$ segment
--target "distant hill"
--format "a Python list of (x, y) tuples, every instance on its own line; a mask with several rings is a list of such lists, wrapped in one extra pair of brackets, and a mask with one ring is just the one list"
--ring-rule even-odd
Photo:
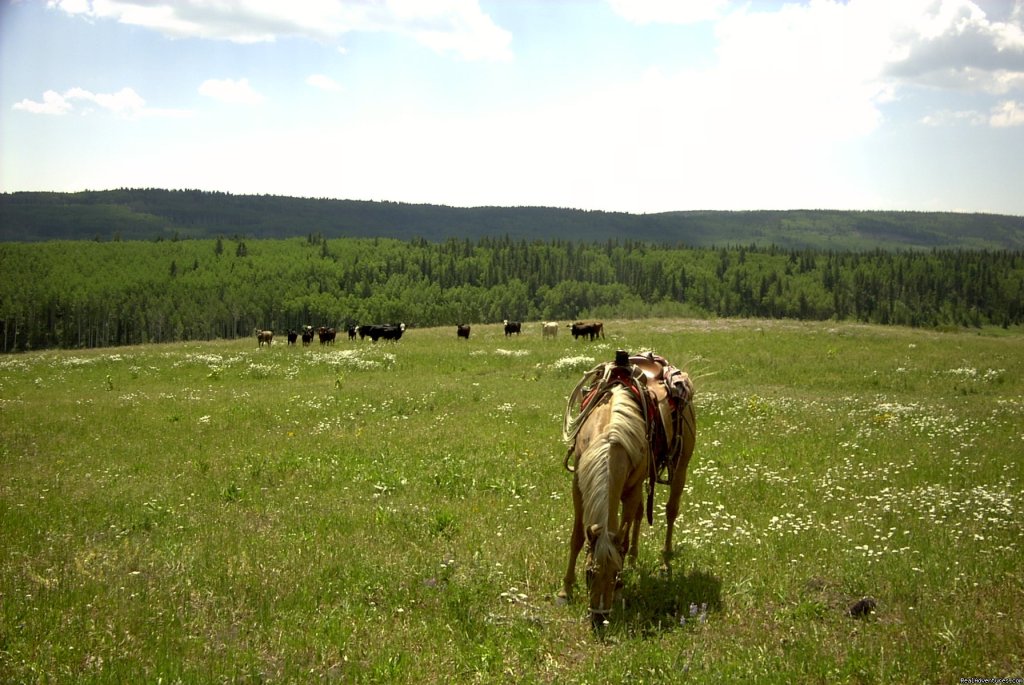
[(785, 248), (848, 251), (914, 249), (1024, 249), (1024, 217), (982, 214), (813, 210), (767, 211), (696, 211), (638, 214), (537, 207), (488, 207), (466, 208), (386, 202), (243, 195), (192, 190), (125, 189), (71, 193), (25, 192), (0, 194), (0, 241), (93, 240), (145, 240), (225, 237), (276, 238), (315, 235), (326, 237), (380, 237), (437, 242), (453, 238), (509, 237), (518, 240), (562, 240), (578, 242), (635, 241), (698, 247), (752, 244)]

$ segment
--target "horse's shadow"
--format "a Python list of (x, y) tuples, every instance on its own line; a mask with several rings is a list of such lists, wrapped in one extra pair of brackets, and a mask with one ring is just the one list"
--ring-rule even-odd
[(626, 629), (647, 633), (677, 629), (689, 621), (705, 621), (708, 613), (721, 610), (721, 579), (697, 567), (686, 569), (678, 566), (669, 574), (640, 565), (629, 571), (622, 592), (625, 602), (619, 613), (620, 621)]

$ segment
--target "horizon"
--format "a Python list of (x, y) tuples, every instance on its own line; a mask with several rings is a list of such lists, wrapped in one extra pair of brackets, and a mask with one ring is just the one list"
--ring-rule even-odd
[(152, 188), (473, 208), (536, 207), (639, 215), (707, 211), (940, 212), (1024, 216), (1024, 5), (1024, 0), (817, 0), (797, 2), (714, 0), (682, 4), (657, 0), (573, 0), (569, 2), (474, 0), (329, 2), (291, 7), (239, 1), (227, 8), (201, 0), (171, 2), (56, 0), (0, 3), (0, 192), (74, 192)]
[(263, 197), (332, 202), (357, 202), (407, 205), (417, 207), (430, 207), (459, 210), (500, 209), (537, 209), (589, 213), (622, 214), (637, 216), (683, 213), (782, 213), (789, 212), (858, 213), (955, 214), (1024, 218), (1024, 214), (1009, 214), (979, 211), (898, 209), (894, 210), (796, 207), (784, 209), (714, 209), (700, 208), (680, 210), (668, 210), (657, 212), (641, 212), (534, 205), (482, 205), (466, 206), (443, 204), (431, 202), (406, 202), (398, 200), (365, 200), (350, 198), (314, 196), (284, 195), (269, 193), (236, 193), (228, 191), (193, 188), (163, 188), (119, 187), (102, 189), (90, 188), (72, 191), (41, 190), (37, 191), (0, 191), (0, 195), (29, 194), (35, 193), (50, 194), (82, 194), (87, 193), (159, 191), (164, 192), (197, 192), (243, 198), (250, 197), (256, 198)]
[(306, 200), (316, 202), (356, 202), (376, 204), (407, 205), (414, 207), (433, 207), (441, 209), (468, 210), (491, 209), (538, 209), (571, 212), (614, 214), (626, 214), (630, 216), (650, 216), (665, 214), (727, 213), (742, 214), (789, 212), (833, 212), (839, 214), (959, 214), (985, 216), (1001, 216), (1024, 219), (1024, 214), (1007, 214), (995, 212), (978, 212), (959, 210), (874, 209), (849, 209), (825, 207), (796, 207), (785, 209), (673, 209), (657, 212), (633, 212), (616, 210), (588, 209), (577, 207), (556, 207), (544, 205), (475, 205), (471, 206), (449, 205), (427, 202), (403, 202), (399, 200), (359, 200), (351, 198), (333, 198), (308, 196), (278, 195), (265, 192), (233, 192), (226, 190), (210, 190), (203, 188), (118, 187), (114, 188), (85, 188), (77, 190), (0, 190), (0, 195), (35, 194), (70, 195), (87, 194), (91, 192), (131, 192), (156, 190), (166, 192), (204, 192), (209, 195), (221, 195), (233, 198), (277, 198), (291, 200)]

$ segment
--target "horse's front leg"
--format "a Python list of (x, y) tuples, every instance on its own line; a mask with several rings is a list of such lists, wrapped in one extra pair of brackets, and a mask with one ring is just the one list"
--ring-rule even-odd
[(628, 548), (628, 556), (632, 564), (635, 566), (638, 558), (639, 544), (639, 537), (642, 525), (643, 509), (643, 502), (642, 497), (638, 497), (636, 502), (630, 525), (630, 538)]
[(559, 603), (564, 603), (570, 601), (575, 581), (575, 566), (584, 541), (583, 522), (583, 511), (582, 498), (574, 479), (573, 495), (574, 505), (574, 520), (570, 537), (568, 564), (562, 587), (557, 596)]
[(638, 543), (643, 513), (643, 503), (642, 492), (640, 488), (636, 488), (622, 501), (622, 520), (619, 533), (620, 552), (635, 566), (638, 556)]

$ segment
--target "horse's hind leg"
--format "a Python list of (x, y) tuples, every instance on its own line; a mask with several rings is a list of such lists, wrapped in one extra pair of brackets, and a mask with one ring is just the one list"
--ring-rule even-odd
[(662, 573), (671, 574), (670, 562), (672, 555), (672, 541), (674, 524), (679, 512), (680, 499), (685, 486), (687, 470), (695, 446), (696, 419), (692, 408), (692, 404), (688, 404), (686, 408), (682, 453), (676, 466), (670, 488), (670, 493), (666, 508), (666, 535), (663, 556)]
[(676, 477), (672, 481), (669, 498), (666, 504), (666, 534), (663, 555), (662, 572), (666, 574), (671, 574), (672, 541), (674, 524), (679, 512), (679, 503), (685, 482), (685, 471), (677, 471)]

